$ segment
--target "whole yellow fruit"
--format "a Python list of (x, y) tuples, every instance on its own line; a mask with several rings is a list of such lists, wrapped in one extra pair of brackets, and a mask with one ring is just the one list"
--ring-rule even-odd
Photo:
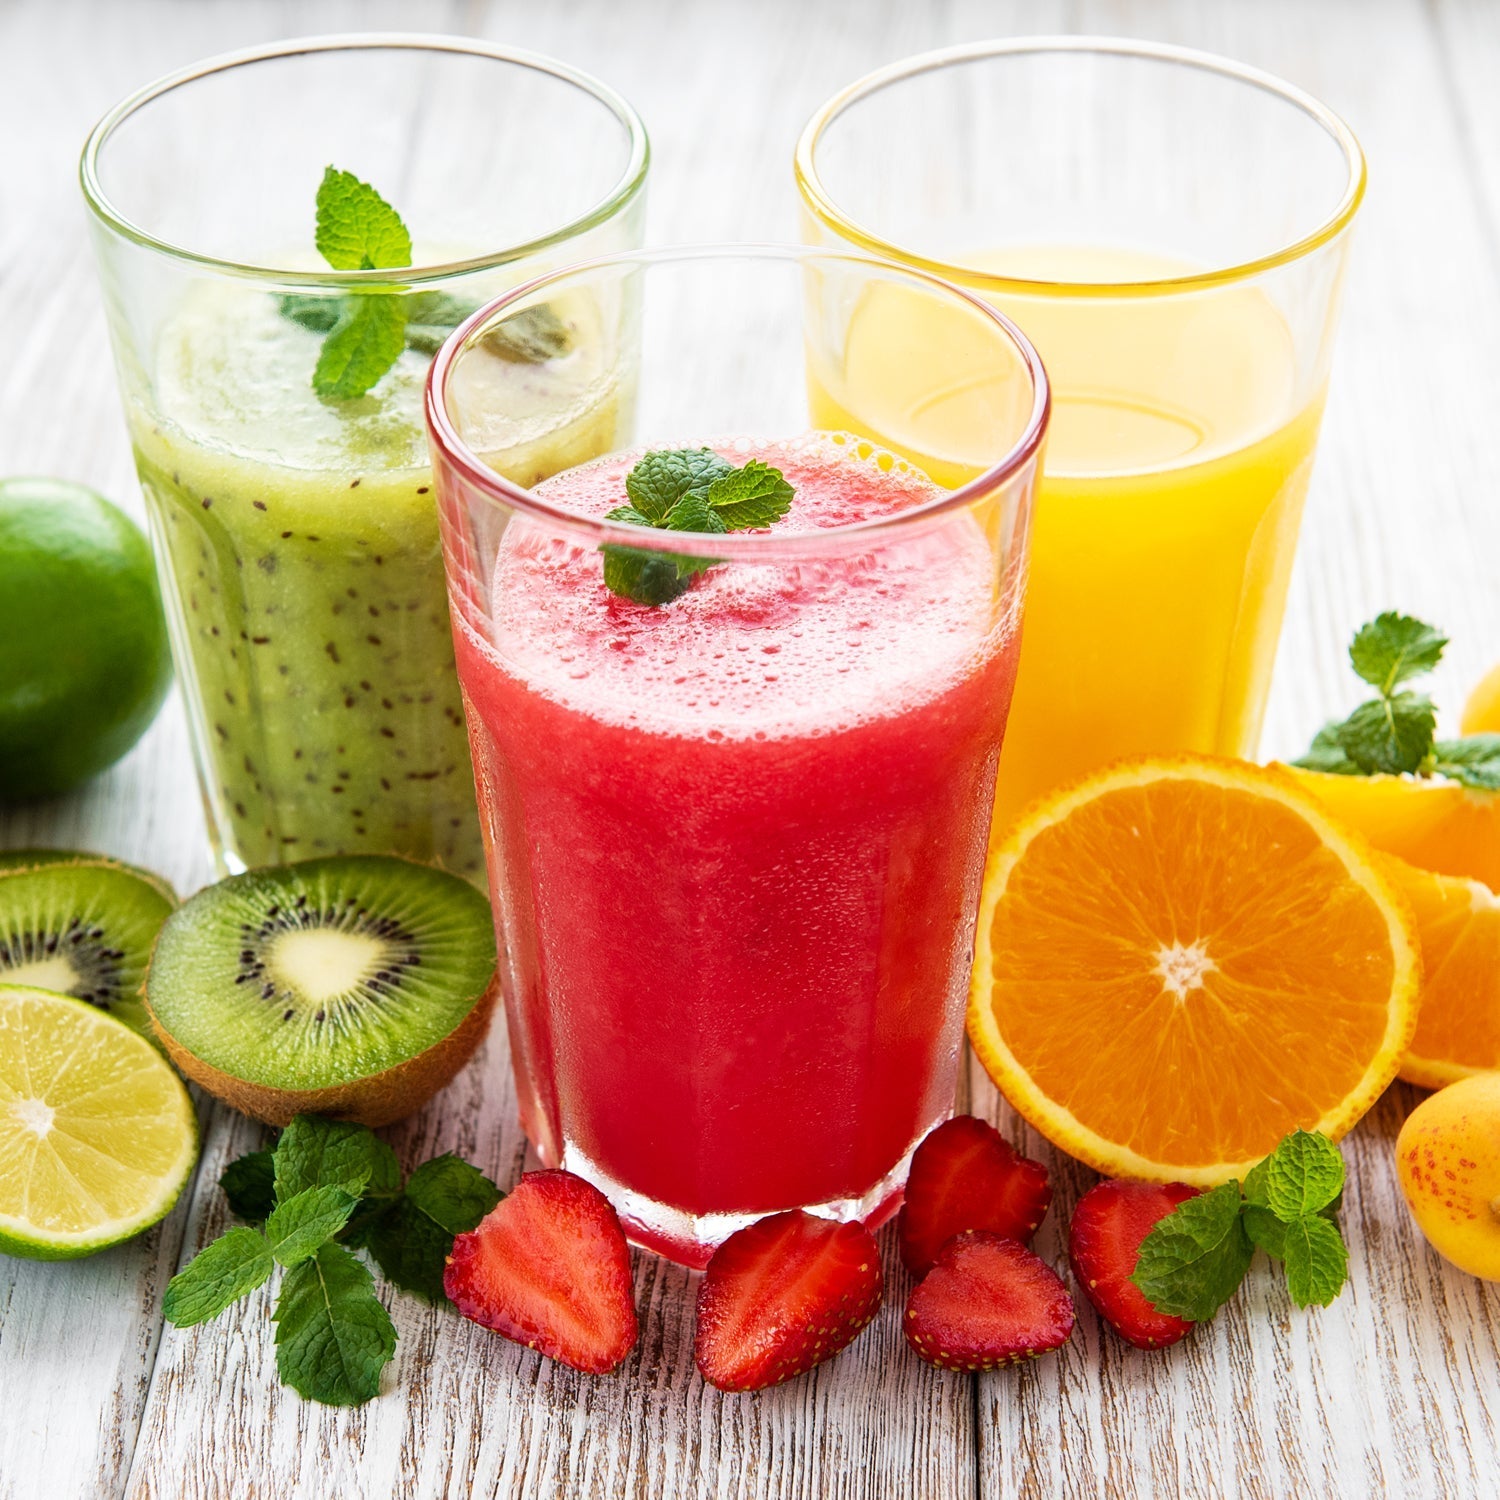
[(1434, 1249), (1460, 1269), (1487, 1280), (1500, 1280), (1500, 1071), (1466, 1077), (1429, 1096), (1409, 1115), (1396, 1141), (1399, 1182), (1415, 1221)]
[(1500, 665), (1496, 665), (1484, 676), (1471, 693), (1464, 707), (1460, 729), (1463, 735), (1500, 732)]

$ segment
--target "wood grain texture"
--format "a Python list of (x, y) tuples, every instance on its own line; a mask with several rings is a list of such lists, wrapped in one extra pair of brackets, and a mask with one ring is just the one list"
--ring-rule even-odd
[[(888, 1307), (855, 1349), (808, 1378), (762, 1396), (721, 1398), (691, 1372), (692, 1276), (645, 1255), (635, 1257), (643, 1342), (618, 1376), (590, 1381), (403, 1296), (391, 1302), (401, 1339), (380, 1400), (354, 1413), (307, 1405), (275, 1384), (268, 1292), (200, 1330), (161, 1330), (164, 1280), (227, 1221), (216, 1178), (227, 1160), (258, 1142), (259, 1128), (215, 1105), (205, 1111), (204, 1157), (191, 1198), (144, 1240), (69, 1267), (0, 1260), (0, 1500), (93, 1495), (791, 1497), (1482, 1495), (1500, 1492), (1500, 1296), (1439, 1263), (1410, 1226), (1395, 1186), (1389, 1146), (1415, 1094), (1396, 1088), (1350, 1138), (1352, 1289), (1329, 1311), (1299, 1314), (1261, 1268), (1219, 1320), (1166, 1358), (1124, 1350), (1083, 1307), (1077, 1335), (1058, 1358), (977, 1381), (931, 1371), (905, 1354), (897, 1321), (905, 1273), (888, 1273)], [(468, 31), (565, 57), (611, 81), (641, 108), (654, 142), (650, 227), (654, 241), (794, 238), (790, 146), (808, 113), (835, 88), (875, 65), (930, 46), (1006, 32), (1099, 30), (1162, 37), (1231, 53), (1298, 81), (1347, 114), (1371, 155), (1372, 174), (1267, 729), (1267, 751), (1294, 752), (1324, 715), (1353, 696), (1341, 645), (1360, 618), (1392, 604), (1429, 612), (1455, 635), (1439, 695), (1455, 711), (1464, 685), (1500, 653), (1500, 464), (1490, 415), (1500, 403), (1500, 13), (1481, 0), (1269, 0), (1209, 4), (1183, 0), (886, 0), (819, 5), (811, 0), (574, 0), (558, 4), (233, 0), (13, 0), (0, 8), (0, 125), (19, 150), (0, 179), (0, 471), (61, 473), (96, 483), (139, 513), (75, 186), (75, 153), (90, 122), (127, 89), (192, 58), (280, 35), (378, 27)], [(159, 869), (186, 891), (209, 876), (182, 718), (175, 701), (128, 760), (75, 797), (0, 815), (0, 843), (98, 847)], [(389, 1136), (407, 1165), (455, 1149), (509, 1183), (524, 1159), (500, 1036), (430, 1109)], [(1059, 1225), (1093, 1177), (1022, 1128), (971, 1064), (973, 1106), (1054, 1167), (1060, 1197), (1038, 1246), (1056, 1264), (1066, 1257)]]

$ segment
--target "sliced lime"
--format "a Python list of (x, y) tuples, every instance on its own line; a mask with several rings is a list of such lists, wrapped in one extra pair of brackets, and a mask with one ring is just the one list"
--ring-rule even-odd
[(169, 1213), (191, 1174), (197, 1155), (197, 1121), (185, 1086), (156, 1050), (131, 1029), (81, 1001), (36, 989), (0, 984), (0, 1253), (42, 1259), (72, 1258), (93, 1253), (141, 1233)]

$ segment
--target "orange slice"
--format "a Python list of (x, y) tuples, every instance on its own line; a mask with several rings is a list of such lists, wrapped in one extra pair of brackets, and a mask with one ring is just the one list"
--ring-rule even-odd
[(1439, 1088), (1477, 1072), (1500, 1069), (1500, 899), (1481, 882), (1435, 874), (1391, 858), (1386, 867), (1409, 901), (1416, 920), (1423, 963), (1423, 978), (1417, 1026), (1399, 1073), (1405, 1080), (1424, 1087)]
[(1238, 762), (1185, 757), (1125, 762), (1032, 806), (989, 862), (980, 909), (968, 1025), (975, 1053), (1014, 1107), (1060, 1148), (1107, 1174), (1210, 1185), (1243, 1175), (1296, 1126), (1339, 1137), (1357, 1121), (1394, 1077), (1415, 1025), (1420, 966), (1411, 914), (1374, 854), (1283, 773)]
[(1492, 889), (1500, 889), (1500, 794), (1470, 789), (1441, 777), (1422, 778), (1388, 775), (1346, 776), (1285, 767), (1340, 820), (1360, 832), (1376, 849), (1438, 873), (1480, 880)]

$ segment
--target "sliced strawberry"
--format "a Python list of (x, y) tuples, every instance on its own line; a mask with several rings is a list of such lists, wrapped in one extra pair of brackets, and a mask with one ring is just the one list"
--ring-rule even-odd
[(923, 1360), (943, 1368), (980, 1372), (1019, 1362), (1059, 1348), (1068, 1338), (1074, 1325), (1074, 1305), (1064, 1285), (1048, 1265), (1014, 1239), (984, 1230), (959, 1234), (945, 1245), (932, 1268), (910, 1293), (902, 1325), (910, 1345)]
[(1130, 1344), (1146, 1350), (1176, 1343), (1190, 1330), (1192, 1323), (1155, 1310), (1129, 1278), (1135, 1271), (1141, 1243), (1155, 1224), (1198, 1190), (1181, 1183), (1163, 1185), (1108, 1179), (1091, 1188), (1077, 1203), (1070, 1225), (1070, 1260), (1076, 1280), (1100, 1315)]
[(725, 1391), (748, 1391), (778, 1384), (832, 1357), (846, 1347), (874, 1317), (883, 1297), (878, 1247), (868, 1230), (858, 1223), (840, 1223), (795, 1210), (766, 1217), (732, 1235), (713, 1254), (698, 1292), (695, 1350), (698, 1367), (705, 1380)]
[(928, 1272), (944, 1244), (959, 1232), (984, 1229), (1028, 1244), (1051, 1204), (1052, 1191), (1045, 1166), (1021, 1155), (990, 1124), (974, 1116), (956, 1116), (931, 1132), (917, 1148), (911, 1164), (900, 1221), (900, 1239), (903, 1261), (917, 1276)]
[(636, 1344), (638, 1328), (626, 1242), (613, 1207), (593, 1185), (567, 1171), (551, 1170), (529, 1173), (473, 1231), (456, 1236), (446, 1267), (443, 1288), (462, 1314), (512, 1340), (587, 1373), (598, 1374), (614, 1369)]

